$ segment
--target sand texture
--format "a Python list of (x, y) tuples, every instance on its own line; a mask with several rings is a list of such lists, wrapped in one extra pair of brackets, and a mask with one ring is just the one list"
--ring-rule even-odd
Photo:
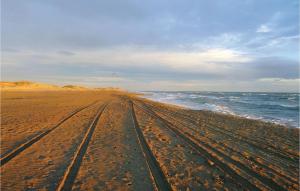
[(205, 111), (191, 110), (151, 101), (141, 98), (136, 95), (118, 91), (90, 90), (79, 87), (67, 86), (64, 91), (23, 91), (1, 89), (1, 190), (155, 190), (277, 190), (299, 190), (299, 129), (286, 127), (269, 123)]

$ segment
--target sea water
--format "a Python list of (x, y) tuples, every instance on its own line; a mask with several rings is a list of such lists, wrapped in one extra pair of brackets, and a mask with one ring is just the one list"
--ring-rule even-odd
[(235, 115), (272, 122), (285, 125), (292, 127), (299, 127), (299, 93), (268, 93), (246, 92), (175, 92), (155, 91), (149, 92), (143, 92), (145, 97), (157, 101), (185, 106), (192, 109), (203, 110), (209, 110), (222, 113)]

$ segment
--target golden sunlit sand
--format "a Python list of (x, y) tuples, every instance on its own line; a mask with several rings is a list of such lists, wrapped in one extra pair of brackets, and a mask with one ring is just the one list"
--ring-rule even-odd
[(160, 190), (299, 190), (299, 129), (293, 128), (227, 115), (219, 114), (207, 111), (196, 111), (151, 101), (130, 93), (113, 89), (93, 89), (70, 85), (62, 87), (28, 82), (1, 82), (1, 190)]

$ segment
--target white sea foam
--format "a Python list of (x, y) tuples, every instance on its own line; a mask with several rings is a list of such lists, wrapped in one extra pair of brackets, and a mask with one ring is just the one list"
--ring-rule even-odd
[(221, 113), (235, 115), (245, 117), (251, 119), (256, 119), (263, 120), (280, 124), (284, 124), (289, 126), (298, 127), (299, 117), (298, 94), (293, 95), (286, 93), (282, 94), (252, 93), (250, 92), (242, 93), (197, 92), (147, 92), (144, 96), (153, 100), (171, 104), (174, 104), (198, 110), (208, 110)]

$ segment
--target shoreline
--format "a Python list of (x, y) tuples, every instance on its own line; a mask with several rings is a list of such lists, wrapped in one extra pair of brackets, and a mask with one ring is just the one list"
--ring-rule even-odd
[[(300, 129), (300, 125), (296, 126), (292, 125), (288, 125), (287, 123), (283, 123), (275, 121), (264, 119), (260, 117), (252, 116), (250, 116), (246, 114), (239, 114), (235, 112), (218, 111), (206, 109), (198, 109), (198, 108), (181, 103), (177, 103), (170, 101), (164, 101), (153, 98), (147, 97), (146, 93), (140, 92), (133, 92), (122, 90), (115, 88), (98, 88), (88, 89), (80, 88), (82, 89), (76, 88), (56, 88), (58, 89), (40, 88), (33, 89), (31, 88), (1, 88), (0, 91), (1, 93), (6, 92), (25, 93), (29, 93), (27, 94), (34, 92), (38, 93), (41, 92), (82, 92), (80, 93), (89, 92), (102, 92), (100, 91), (115, 93), (120, 94), (124, 94), (124, 93), (135, 96), (152, 101), (163, 104), (167, 104), (167, 105), (184, 109), (196, 111), (210, 112), (226, 116), (239, 117), (237, 118), (252, 120), (265, 123), (268, 123), (272, 125), (277, 125), (282, 126), (288, 128), (293, 128)], [(151, 94), (153, 94), (150, 92), (146, 92)], [(245, 93), (243, 92), (237, 92), (240, 93)], [(251, 92), (245, 92), (248, 93), (253, 93)], [(184, 91), (181, 92), (184, 93)]]
[[(215, 105), (217, 109), (213, 108), (209, 109), (210, 108), (203, 108), (200, 103), (200, 105), (196, 102), (194, 103), (186, 101), (173, 99), (174, 100), (168, 100), (163, 97), (156, 98), (150, 96), (153, 96), (153, 92), (146, 92), (146, 94), (143, 94), (142, 97), (149, 99), (153, 101), (161, 102), (162, 103), (174, 105), (188, 109), (200, 111), (215, 112), (213, 113), (228, 115), (235, 116), (247, 119), (255, 120), (273, 124), (275, 125), (279, 125), (284, 126), (290, 128), (300, 128), (300, 124), (294, 124), (297, 122), (291, 122), (289, 118), (281, 119), (267, 119), (262, 116), (255, 116), (254, 114), (240, 113), (237, 112), (232, 110), (232, 108), (227, 108), (227, 106), (223, 106)], [(159, 92), (160, 91), (154, 93), (190, 93), (189, 91), (185, 92), (183, 91), (175, 92), (177, 91), (171, 92), (163, 92), (165, 91)], [(245, 93), (243, 92), (225, 92), (228, 93)], [(198, 93), (200, 92), (191, 92), (193, 94)], [(299, 93), (292, 93), (290, 94), (295, 94), (299, 95)], [(256, 92), (246, 92), (249, 93), (258, 93)], [(222, 92), (213, 92), (216, 93), (224, 93)], [(196, 106), (192, 106), (192, 104), (196, 104)], [(216, 104), (214, 103), (209, 103), (212, 104)], [(257, 92), (260, 93), (262, 92)], [(277, 93), (280, 94), (282, 93)]]
[(283, 126), (289, 128), (295, 128), (300, 129), (300, 126), (294, 126), (283, 123), (278, 122), (274, 121), (271, 121), (257, 117), (252, 116), (248, 116), (240, 114), (234, 113), (233, 112), (231, 113), (223, 112), (219, 111), (215, 111), (207, 109), (195, 109), (190, 107), (183, 104), (178, 104), (165, 102), (161, 101), (153, 100), (149, 98), (146, 98), (152, 101), (153, 101), (164, 104), (172, 105), (186, 109), (197, 111), (210, 112), (227, 116), (239, 117), (239, 118), (252, 120), (262, 122), (269, 123), (271, 124)]

